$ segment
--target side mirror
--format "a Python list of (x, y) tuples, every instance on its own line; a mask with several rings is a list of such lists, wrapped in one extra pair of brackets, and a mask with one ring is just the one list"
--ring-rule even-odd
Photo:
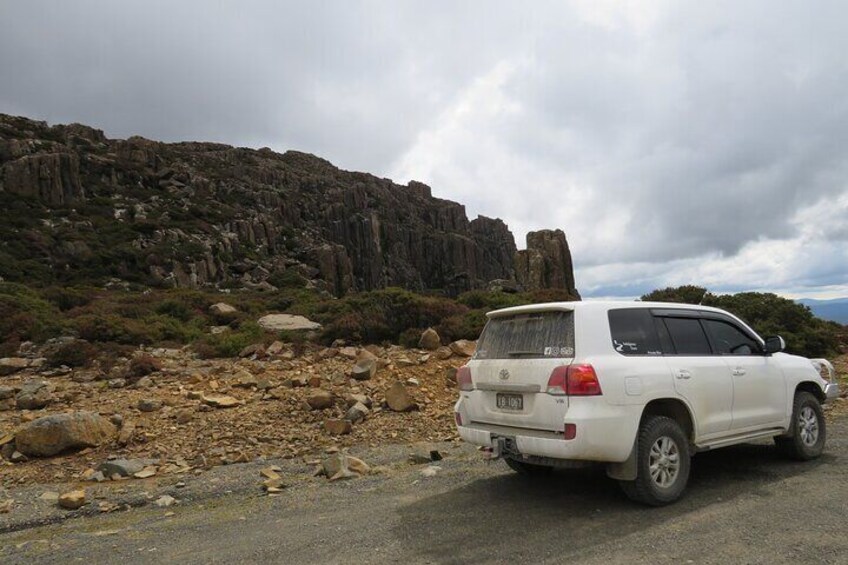
[(765, 339), (765, 351), (767, 354), (771, 354), (783, 351), (786, 347), (785, 341), (782, 337), (778, 336), (772, 336)]

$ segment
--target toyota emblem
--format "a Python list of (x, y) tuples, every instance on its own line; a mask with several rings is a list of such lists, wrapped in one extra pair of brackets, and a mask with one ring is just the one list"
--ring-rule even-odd
[(499, 378), (502, 380), (506, 380), (509, 379), (510, 375), (509, 371), (506, 369), (502, 369), (499, 374)]

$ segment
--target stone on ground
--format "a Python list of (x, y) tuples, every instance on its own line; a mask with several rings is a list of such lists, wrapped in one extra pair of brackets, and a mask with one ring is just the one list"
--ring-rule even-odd
[(231, 396), (217, 393), (210, 393), (212, 394), (203, 395), (202, 399), (204, 403), (215, 408), (229, 408), (237, 406), (240, 404), (239, 400)]
[(429, 328), (423, 332), (421, 336), (418, 344), (420, 348), (428, 350), (436, 350), (441, 344), (441, 339), (438, 333), (433, 328)]
[(5, 376), (10, 375), (29, 367), (30, 363), (28, 359), (16, 357), (7, 357), (5, 358), (0, 358), (0, 376)]
[(377, 363), (376, 359), (363, 357), (358, 360), (351, 371), (351, 377), (356, 380), (369, 380), (376, 374), (377, 368)]
[(265, 329), (271, 331), (287, 331), (310, 330), (317, 330), (321, 328), (321, 324), (312, 321), (302, 316), (287, 314), (269, 314), (258, 319), (258, 324)]
[(74, 510), (79, 508), (86, 504), (86, 496), (85, 491), (80, 489), (81, 490), (75, 490), (61, 494), (58, 499), (59, 506), (65, 509)]
[(312, 409), (316, 410), (320, 410), (332, 407), (334, 404), (334, 396), (331, 392), (319, 389), (311, 393), (307, 398), (307, 402)]
[(449, 347), (452, 352), (457, 355), (465, 357), (472, 357), (476, 349), (476, 342), (468, 340), (458, 340), (450, 343)]
[(48, 416), (37, 419), (27, 424), (16, 433), (15, 440), (16, 448), (25, 455), (40, 457), (48, 457), (73, 448), (95, 447), (111, 440), (115, 436), (117, 431), (114, 425), (107, 419), (93, 412), (73, 412)]
[(397, 412), (404, 412), (412, 410), (416, 408), (416, 404), (402, 383), (396, 381), (385, 393), (387, 403), (390, 409)]
[(53, 399), (48, 381), (40, 379), (30, 379), (25, 382), (16, 396), (16, 404), (19, 409), (33, 410), (45, 408)]
[(352, 429), (352, 426), (350, 421), (343, 419), (337, 419), (329, 418), (324, 421), (325, 431), (332, 435), (345, 435), (351, 433)]

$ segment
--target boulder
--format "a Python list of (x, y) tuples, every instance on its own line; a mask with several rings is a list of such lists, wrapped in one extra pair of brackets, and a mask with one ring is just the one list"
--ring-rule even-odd
[(327, 432), (332, 435), (345, 435), (351, 433), (352, 429), (352, 425), (350, 421), (342, 419), (326, 419), (324, 422), (324, 427)]
[(442, 346), (437, 349), (433, 354), (434, 357), (439, 360), (447, 360), (454, 354), (450, 347)]
[(51, 456), (66, 450), (75, 448), (94, 447), (109, 441), (114, 437), (117, 431), (114, 425), (107, 419), (95, 413), (89, 412), (73, 412), (48, 416), (37, 419), (27, 424), (15, 434), (15, 442), (17, 449), (25, 455), (41, 457)]
[(13, 398), (16, 394), (17, 390), (16, 388), (9, 386), (0, 386), (0, 400), (4, 400)]
[(217, 393), (212, 393), (207, 395), (202, 395), (202, 401), (206, 404), (215, 408), (229, 408), (237, 406), (240, 404), (239, 400), (231, 396)]
[(525, 291), (530, 291), (548, 289), (563, 289), (575, 299), (579, 300), (579, 295), (575, 286), (571, 253), (564, 233), (560, 230), (542, 230), (534, 232), (529, 232), (526, 237), (526, 249), (515, 253), (514, 265), (517, 281)]
[(450, 343), (449, 347), (452, 352), (457, 355), (465, 357), (471, 357), (475, 353), (476, 347), (476, 342), (468, 340), (458, 340)]
[(310, 407), (315, 410), (320, 410), (332, 407), (334, 404), (334, 396), (331, 392), (319, 389), (311, 393), (306, 400)]
[(396, 382), (385, 392), (386, 401), (390, 409), (396, 412), (407, 412), (418, 407), (402, 383)]
[(351, 372), (351, 377), (356, 380), (369, 380), (376, 374), (377, 368), (377, 361), (373, 358), (363, 357), (356, 362)]
[(32, 379), (25, 382), (16, 396), (16, 404), (19, 409), (33, 410), (45, 408), (52, 400), (52, 396), (48, 382), (40, 379)]
[(428, 350), (435, 350), (441, 346), (441, 339), (437, 332), (432, 328), (428, 328), (422, 333), (418, 344), (420, 348)]
[(322, 462), (321, 474), (322, 474), (332, 481), (353, 478), (370, 473), (370, 468), (366, 463), (359, 459), (343, 453), (335, 453)]
[(369, 409), (362, 402), (358, 402), (347, 410), (346, 414), (345, 419), (353, 423), (357, 423), (364, 420), (369, 413)]
[(219, 321), (230, 321), (237, 317), (238, 311), (236, 308), (226, 303), (221, 302), (212, 305), (209, 309), (210, 314)]
[(253, 374), (246, 370), (239, 370), (234, 376), (234, 381), (233, 386), (247, 388), (257, 386), (258, 380)]
[(137, 407), (139, 411), (148, 413), (157, 411), (161, 409), (163, 405), (162, 401), (155, 399), (142, 399), (138, 401)]
[(345, 401), (347, 406), (351, 407), (359, 403), (363, 404), (365, 406), (370, 409), (372, 405), (372, 399), (366, 395), (356, 393), (352, 393), (345, 396)]
[(0, 376), (5, 376), (13, 374), (30, 366), (30, 362), (27, 358), (11, 357), (0, 358)]
[(136, 459), (117, 459), (104, 461), (97, 467), (97, 471), (101, 472), (107, 477), (115, 477), (113, 476), (127, 477), (132, 476), (142, 471), (147, 467), (155, 465), (159, 462), (154, 459), (146, 459), (138, 458)]
[(61, 494), (58, 498), (58, 503), (60, 507), (70, 510), (75, 510), (86, 504), (86, 495), (84, 490), (80, 489), (81, 490), (75, 490)]
[(258, 319), (258, 324), (265, 329), (271, 331), (287, 331), (310, 330), (317, 330), (321, 328), (321, 324), (312, 321), (302, 316), (287, 314), (269, 314)]

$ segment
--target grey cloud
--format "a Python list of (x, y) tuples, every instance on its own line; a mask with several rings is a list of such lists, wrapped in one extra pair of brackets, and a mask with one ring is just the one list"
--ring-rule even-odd
[[(523, 5), (505, 2), (132, 2), (35, 0), (0, 4), (0, 110), (58, 122), (78, 121), (101, 127), (111, 136), (141, 135), (162, 140), (198, 139), (313, 152), (343, 167), (382, 175), (401, 174), (431, 183), (436, 194), (465, 202), (470, 212), (505, 217), (521, 241), (526, 230), (559, 226), (567, 231), (579, 269), (631, 263), (639, 283), (622, 282), (620, 268), (610, 270), (609, 280), (592, 282), (597, 292), (628, 293), (675, 278), (676, 262), (703, 257), (744, 260), (744, 247), (761, 240), (792, 241), (802, 237), (802, 227), (794, 219), (800, 208), (844, 194), (848, 169), (848, 70), (843, 61), (848, 42), (843, 27), (848, 8), (841, 2), (646, 3), (633, 10), (614, 2), (535, 2)], [(797, 284), (844, 284), (848, 265), (821, 272), (799, 247)], [(462, 107), (464, 97), (502, 64), (510, 67), (503, 80)], [(835, 217), (817, 238), (841, 238), (848, 228), (848, 217)], [(507, 108), (486, 109), (486, 102), (501, 96)], [(652, 265), (650, 279), (637, 274), (643, 263)]]

